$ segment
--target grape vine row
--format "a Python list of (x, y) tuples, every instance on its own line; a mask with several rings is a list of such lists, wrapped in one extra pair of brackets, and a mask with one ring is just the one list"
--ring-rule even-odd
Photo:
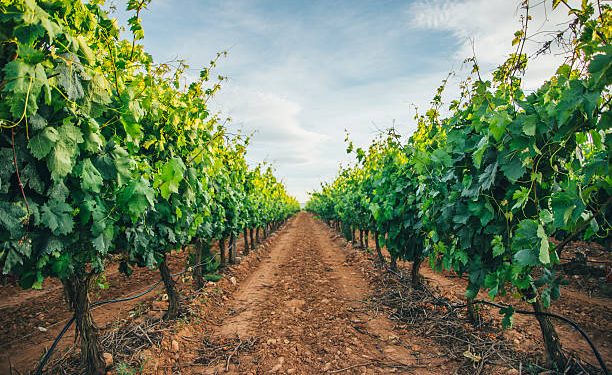
[[(288, 195), (283, 184), (275, 177), (271, 166), (263, 164), (250, 169), (245, 158), (249, 137), (231, 134), (221, 116), (210, 111), (207, 102), (220, 88), (224, 77), (214, 77), (213, 72), (220, 54), (187, 85), (187, 66), (183, 61), (157, 64), (140, 43), (144, 37), (140, 14), (148, 4), (149, 0), (129, 0), (127, 9), (135, 14), (129, 21), (133, 40), (124, 40), (116, 23), (102, 7), (104, 1), (63, 1), (5, 0), (0, 3), (0, 161), (0, 265), (3, 274), (14, 275), (24, 288), (41, 288), (45, 278), (57, 278), (62, 281), (75, 316), (83, 363), (89, 373), (105, 373), (97, 329), (91, 315), (89, 292), (112, 258), (119, 259), (121, 271), (129, 275), (134, 267), (159, 268), (170, 302), (165, 319), (175, 319), (179, 312), (179, 298), (166, 262), (168, 253), (192, 246), (195, 265), (211, 257), (208, 245), (212, 240), (230, 241), (228, 260), (221, 247), (221, 264), (236, 260), (236, 238), (239, 233), (256, 232), (273, 230), (300, 208), (298, 202)], [(214, 267), (203, 271), (198, 266), (193, 277), (201, 284), (206, 272), (214, 272)]]
[[(397, 259), (412, 261), (412, 281), (414, 288), (420, 284), (419, 267), (427, 259), (434, 270), (449, 270), (469, 276), (466, 294), (470, 314), (475, 314), (472, 303), (480, 290), (486, 290), (490, 298), (507, 295), (529, 302), (536, 312), (544, 312), (559, 295), (564, 280), (558, 271), (561, 253), (568, 242), (575, 239), (610, 242), (612, 201), (610, 86), (612, 79), (612, 47), (608, 44), (612, 34), (612, 10), (609, 5), (585, 1), (576, 9), (561, 1), (553, 1), (553, 8), (567, 7), (573, 19), (568, 29), (556, 36), (569, 47), (567, 59), (545, 83), (531, 93), (522, 91), (521, 78), (529, 60), (522, 47), (526, 43), (529, 5), (524, 1), (524, 27), (515, 34), (516, 51), (494, 72), (490, 80), (483, 79), (475, 57), (467, 60), (473, 67), (471, 76), (461, 84), (460, 97), (451, 101), (447, 111), (443, 110), (442, 95), (448, 80), (440, 86), (426, 113), (416, 116), (418, 128), (406, 142), (394, 128), (375, 139), (367, 150), (348, 145), (348, 151), (356, 154), (357, 164), (341, 169), (336, 179), (312, 194), (306, 208), (343, 231), (348, 239), (356, 239), (355, 231), (374, 233), (376, 242), (386, 246), (391, 255), (391, 269), (395, 268)], [(536, 314), (542, 331), (549, 360), (556, 368), (563, 369), (567, 362), (554, 327), (545, 314)], [(504, 326), (512, 325), (513, 306), (502, 308)]]

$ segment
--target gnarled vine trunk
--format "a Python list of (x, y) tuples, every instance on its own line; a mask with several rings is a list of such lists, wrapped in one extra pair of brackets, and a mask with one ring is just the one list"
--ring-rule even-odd
[(252, 228), (251, 227), (249, 231), (250, 239), (250, 244), (251, 250), (255, 250), (254, 232), (254, 229)]
[(468, 297), (467, 302), (467, 314), (469, 322), (473, 325), (477, 325), (480, 321), (480, 317), (479, 313), (476, 308), (474, 302), (474, 300)]
[(194, 246), (193, 269), (192, 271), (194, 287), (196, 290), (203, 289), (205, 282), (203, 275), (203, 265), (199, 265), (203, 262), (203, 247), (202, 245), (203, 241), (199, 238), (194, 239)]
[(423, 258), (419, 256), (414, 259), (411, 270), (411, 283), (413, 288), (419, 288), (421, 285), (421, 279), (419, 271), (421, 265), (423, 261)]
[(220, 267), (225, 267), (226, 263), (225, 248), (225, 238), (221, 238), (218, 243), (219, 248), (220, 262)]
[(359, 247), (363, 249), (364, 247), (365, 249), (364, 242), (364, 230), (360, 229), (359, 232)]
[(390, 268), (393, 271), (397, 271), (397, 261), (398, 257), (392, 253), (391, 255)]
[(170, 270), (167, 264), (167, 260), (165, 254), (163, 259), (159, 266), (160, 274), (165, 287), (168, 298), (168, 308), (163, 317), (164, 320), (175, 320), (179, 315), (180, 304), (178, 292), (177, 291), (175, 285), (176, 284), (172, 277)]
[(244, 247), (243, 254), (246, 255), (248, 255), (250, 250), (249, 243), (248, 234), (248, 230), (246, 227), (243, 229)]
[(105, 365), (102, 348), (99, 339), (98, 329), (93, 319), (91, 312), (91, 303), (89, 295), (89, 290), (95, 275), (86, 275), (83, 270), (79, 275), (74, 275), (67, 279), (62, 281), (69, 305), (75, 316), (76, 332), (80, 340), (81, 356), (81, 362), (87, 373), (96, 375), (105, 373)]
[(382, 253), (379, 240), (379, 234), (378, 232), (374, 232), (374, 236), (376, 252), (378, 257), (378, 261), (381, 266), (383, 266), (386, 264), (385, 259)]
[(547, 357), (549, 364), (557, 370), (562, 371), (564, 370), (567, 363), (567, 358), (563, 353), (561, 344), (557, 333), (549, 317), (548, 316), (537, 314), (545, 312), (545, 310), (539, 297), (532, 303), (532, 307), (536, 314), (536, 318), (540, 326), (545, 346)]
[(231, 264), (235, 264), (236, 262), (236, 251), (237, 253), (236, 244), (236, 237), (233, 231), (230, 235), (229, 246), (228, 244), (229, 259), (229, 263)]

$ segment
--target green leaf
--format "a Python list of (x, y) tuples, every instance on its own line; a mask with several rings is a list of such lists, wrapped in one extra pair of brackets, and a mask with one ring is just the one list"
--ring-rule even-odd
[(111, 246), (112, 241), (113, 237), (114, 231), (112, 226), (107, 226), (105, 230), (99, 235), (93, 239), (92, 243), (94, 247), (98, 252), (99, 254), (103, 255), (107, 254)]
[(523, 121), (522, 130), (525, 135), (530, 136), (535, 136), (536, 132), (536, 125), (538, 120), (537, 115), (527, 115), (523, 117)]
[(55, 73), (57, 76), (58, 85), (63, 88), (69, 100), (75, 101), (84, 97), (84, 90), (81, 81), (81, 75), (83, 69), (77, 56), (73, 54), (65, 54), (56, 66)]
[(100, 173), (92, 163), (90, 159), (86, 157), (83, 161), (81, 165), (81, 175), (80, 173), (81, 181), (81, 186), (83, 190), (98, 193), (100, 192), (100, 189), (103, 183), (103, 179)]
[(73, 165), (73, 161), (72, 157), (74, 153), (74, 148), (69, 146), (64, 143), (58, 143), (54, 148), (52, 152), (48, 161), (48, 165), (51, 172), (52, 178), (55, 180), (59, 180), (67, 175), (72, 171)]
[(483, 173), (479, 176), (480, 190), (483, 191), (489, 190), (493, 185), (495, 181), (495, 178), (498, 167), (498, 163), (497, 162), (488, 165), (485, 169)]
[(518, 265), (523, 266), (534, 266), (539, 265), (539, 260), (537, 256), (531, 250), (527, 249), (525, 249), (518, 251), (514, 256), (514, 260), (516, 261)]
[(152, 207), (154, 203), (154, 198), (155, 192), (150, 186), (148, 181), (141, 177), (139, 180), (132, 181), (121, 190), (117, 196), (118, 202), (122, 207), (127, 207), (127, 211), (134, 222), (150, 207)]
[(143, 135), (141, 127), (138, 123), (131, 121), (122, 117), (121, 122), (127, 135), (127, 139), (138, 144)]
[(516, 153), (500, 153), (499, 157), (500, 159), (500, 168), (505, 176), (513, 183), (519, 180), (524, 174), (526, 170), (522, 163), (520, 156)]
[(589, 65), (589, 71), (592, 77), (598, 85), (600, 82), (604, 83), (612, 81), (612, 46), (606, 46), (601, 48), (604, 53), (598, 54), (594, 56)]
[(52, 264), (52, 270), (55, 275), (59, 278), (63, 278), (67, 277), (71, 273), (73, 269), (73, 264), (70, 255), (67, 253), (61, 253), (59, 257), (55, 259)]
[(14, 118), (21, 118), (24, 114), (28, 116), (34, 115), (38, 109), (37, 98), (41, 88), (41, 82), (37, 82), (37, 75), (35, 67), (20, 60), (20, 58), (7, 63), (4, 69), (5, 75), (4, 80), (6, 83), (3, 91), (11, 94), (10, 99), (7, 103), (10, 107), (10, 111)]
[(542, 225), (540, 224), (537, 229), (537, 235), (540, 240), (539, 259), (541, 263), (546, 265), (550, 263), (549, 242), (548, 237)]
[(63, 202), (67, 199), (69, 192), (68, 187), (67, 189), (66, 185), (61, 181), (54, 183), (47, 193), (47, 195), (50, 199), (51, 200), (55, 200)]
[(78, 150), (78, 144), (84, 142), (81, 130), (70, 123), (66, 123), (58, 128), (58, 140), (54, 147), (52, 152), (49, 157), (48, 164), (53, 179), (58, 180), (64, 177), (70, 173), (74, 166), (74, 158)]
[(512, 198), (517, 202), (513, 205), (512, 210), (519, 208), (523, 208), (527, 202), (529, 197), (530, 190), (523, 186), (522, 186), (517, 190), (513, 193)]
[(223, 276), (219, 274), (213, 273), (209, 273), (211, 274), (206, 274), (204, 275), (204, 279), (207, 281), (217, 282), (222, 279)]
[(66, 203), (53, 200), (42, 206), (41, 211), (41, 217), (43, 224), (47, 226), (55, 235), (66, 235), (73, 231), (74, 224), (71, 206)]
[(505, 247), (503, 243), (503, 237), (500, 235), (495, 235), (491, 242), (493, 257), (497, 257), (505, 253)]
[(504, 315), (503, 319), (502, 320), (502, 327), (505, 329), (511, 328), (513, 323), (513, 319), (514, 309), (512, 306), (508, 306), (500, 309), (500, 313)]
[(472, 157), (474, 164), (477, 168), (480, 168), (483, 156), (485, 152), (488, 148), (488, 141), (489, 139), (487, 135), (484, 135), (480, 140), (477, 146), (477, 148), (472, 155)]
[(21, 169), (21, 177), (23, 184), (39, 194), (44, 194), (46, 189), (46, 182), (44, 182), (42, 177), (39, 174), (36, 168), (35, 163), (29, 163)]
[(514, 235), (512, 242), (512, 248), (515, 253), (514, 259), (520, 266), (536, 266), (542, 264), (546, 264), (550, 263), (548, 238), (542, 225), (536, 220), (525, 219), (520, 221)]
[(179, 184), (183, 179), (183, 175), (186, 169), (181, 159), (173, 158), (163, 166), (160, 174), (155, 177), (154, 186), (160, 189), (161, 194), (164, 199), (168, 199), (172, 193), (179, 193)]
[(129, 156), (128, 152), (122, 148), (117, 146), (112, 152), (114, 164), (116, 175), (119, 185), (123, 185), (129, 181), (132, 174), (133, 160)]
[(0, 201), (0, 227), (9, 232), (11, 239), (17, 240), (20, 239), (23, 234), (23, 230), (24, 228), (21, 221), (26, 215), (25, 209), (18, 205), (12, 202)]
[(481, 226), (485, 227), (494, 217), (494, 209), (490, 202), (487, 201), (484, 206), (484, 208), (481, 212), (479, 216), (480, 218)]
[(499, 284), (498, 277), (496, 273), (490, 273), (485, 276), (484, 284), (485, 288), (489, 289), (488, 295), (490, 298), (494, 298), (497, 294), (499, 289)]
[(574, 186), (564, 191), (557, 192), (552, 195), (551, 206), (554, 219), (554, 226), (559, 229), (564, 228), (569, 228), (573, 227), (580, 217), (585, 208), (585, 206)]
[(511, 123), (512, 119), (508, 113), (504, 111), (498, 111), (493, 114), (488, 121), (489, 123), (489, 132), (494, 138), (498, 142), (501, 140), (505, 132), (507, 125)]
[(46, 127), (45, 129), (35, 136), (31, 138), (28, 143), (28, 147), (31, 151), (33, 156), (39, 160), (45, 158), (51, 150), (59, 138), (58, 132), (55, 128), (51, 127)]
[(472, 300), (478, 295), (478, 288), (473, 286), (472, 287), (468, 286), (467, 291), (466, 289), (465, 295), (467, 299)]
[(2, 272), (4, 274), (8, 274), (14, 267), (23, 263), (23, 260), (21, 256), (16, 249), (10, 248), (8, 251), (6, 258), (4, 260), (4, 266)]
[(84, 142), (83, 134), (81, 130), (77, 127), (70, 123), (66, 123), (58, 128), (59, 136), (60, 140), (65, 143), (75, 146), (79, 144)]

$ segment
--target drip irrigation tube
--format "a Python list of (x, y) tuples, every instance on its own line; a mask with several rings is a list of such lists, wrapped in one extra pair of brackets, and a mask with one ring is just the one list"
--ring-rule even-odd
[[(48, 362), (58, 344), (75, 320), (74, 314), (71, 319), (66, 324), (57, 336), (51, 346), (47, 351), (39, 363), (35, 372), (35, 375), (41, 375), (44, 368)], [(132, 296), (95, 302), (91, 304), (91, 309), (108, 304), (131, 301), (141, 297), (153, 291), (157, 286), (164, 281), (160, 280), (150, 285), (146, 290), (145, 290)], [(179, 276), (195, 268), (207, 265), (211, 263), (213, 259), (209, 259), (208, 261), (195, 265), (177, 273), (170, 275), (173, 277)]]
[[(601, 355), (588, 335), (578, 324), (570, 319), (555, 313), (547, 312), (538, 312), (519, 309), (514, 311), (514, 313), (525, 315), (544, 316), (555, 318), (564, 322), (570, 325), (577, 330), (589, 345), (598, 362), (598, 363), (604, 374), (609, 375), (609, 372), (605, 363)], [(463, 308), (467, 307), (467, 304), (462, 304), (454, 305), (445, 300), (435, 296), (432, 294), (435, 299), (442, 304), (452, 309), (459, 308)], [(507, 308), (512, 306), (495, 303), (484, 300), (473, 300), (473, 304), (483, 304), (492, 306), (498, 308)], [(391, 269), (385, 264), (384, 266), (386, 270), (401, 278), (404, 276)], [(407, 287), (404, 283), (400, 283), (405, 287)]]
[[(52, 355), (59, 342), (74, 322), (76, 317), (73, 315), (71, 319), (66, 324), (57, 336), (51, 346), (47, 351), (39, 363), (35, 372), (35, 375), (42, 375), (42, 372)], [(132, 296), (95, 302), (91, 306), (92, 309), (98, 307), (108, 304), (125, 302), (139, 298), (153, 291), (164, 280), (160, 280), (152, 284), (144, 291)], [(207, 261), (190, 267), (176, 274), (171, 274), (172, 277), (179, 276), (198, 267), (200, 267), (211, 264), (213, 260), (213, 257)], [(236, 240), (234, 243), (228, 247), (228, 250), (233, 250), (236, 246)], [(272, 230), (263, 240), (266, 240), (273, 232)]]

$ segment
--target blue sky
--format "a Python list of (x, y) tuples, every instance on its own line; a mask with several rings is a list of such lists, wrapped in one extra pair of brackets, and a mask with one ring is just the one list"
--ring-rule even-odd
[[(424, 109), (441, 81), (452, 70), (457, 73), (447, 92), (451, 98), (456, 91), (456, 83), (469, 72), (462, 65), (463, 60), (472, 55), (472, 41), (479, 61), (487, 73), (500, 64), (511, 50), (512, 34), (520, 27), (518, 2), (511, 0), (491, 0), (339, 1), (333, 0), (287, 1), (233, 0), (155, 0), (142, 15), (145, 32), (145, 48), (159, 62), (180, 58), (188, 62), (194, 75), (220, 51), (229, 51), (228, 57), (220, 60), (217, 72), (229, 78), (211, 104), (212, 108), (232, 118), (231, 129), (255, 132), (247, 156), (252, 163), (263, 160), (272, 162), (291, 193), (302, 202), (307, 201), (307, 192), (318, 187), (319, 183), (333, 178), (340, 162), (347, 162), (344, 130), (348, 130), (352, 139), (359, 145), (365, 145), (382, 129), (394, 125), (406, 136), (414, 130), (415, 106)], [(533, 8), (533, 32), (556, 29), (566, 17), (563, 11), (551, 12), (550, 3)], [(531, 66), (524, 85), (535, 87), (554, 72), (561, 59), (552, 55), (537, 59)], [(125, 1), (109, 1), (119, 9), (113, 15), (125, 26)], [(527, 50), (535, 50), (537, 43), (531, 43)]]

